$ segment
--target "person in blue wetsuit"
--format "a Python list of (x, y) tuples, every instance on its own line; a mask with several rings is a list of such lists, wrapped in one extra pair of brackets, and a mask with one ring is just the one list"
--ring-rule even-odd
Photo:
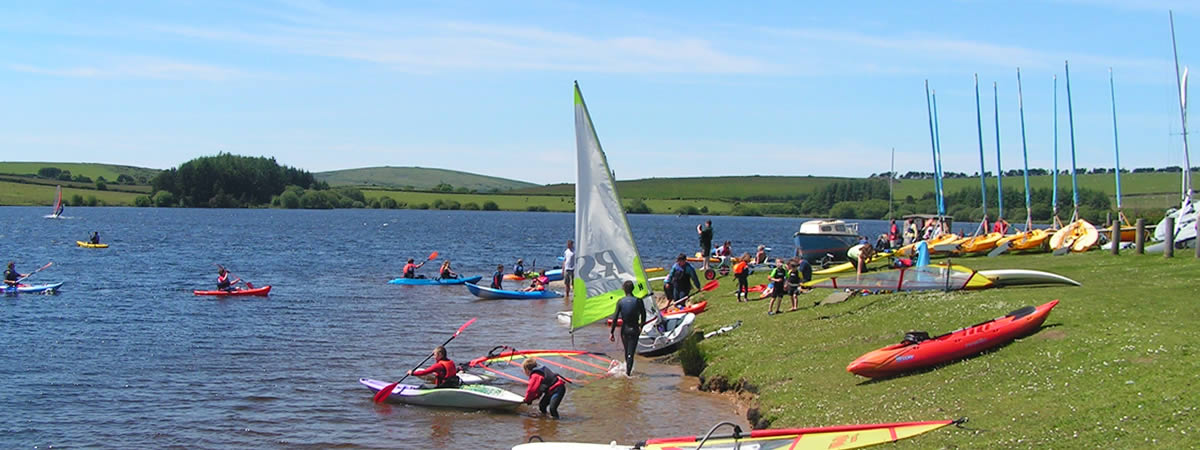
[(672, 294), (669, 298), (675, 302), (679, 302), (689, 295), (693, 287), (700, 288), (701, 284), (694, 268), (686, 261), (686, 255), (682, 254), (677, 255), (676, 263), (668, 274), (665, 282), (670, 285)]
[(559, 419), (558, 407), (565, 396), (565, 388), (567, 380), (547, 367), (538, 365), (534, 358), (528, 358), (522, 365), (522, 369), (529, 378), (528, 385), (524, 400), (525, 404), (532, 404), (533, 400), (540, 398), (539, 409), (543, 415), (548, 415), (554, 419)]
[(492, 276), (492, 281), (490, 287), (493, 289), (502, 289), (503, 271), (503, 265), (499, 264)]
[(633, 296), (634, 282), (626, 280), (622, 286), (626, 295), (617, 302), (610, 328), (610, 341), (615, 341), (615, 331), (619, 322), (621, 327), (621, 338), (625, 353), (626, 375), (631, 376), (639, 336), (642, 328), (646, 321), (646, 312), (643, 301)]
[(513, 274), (519, 277), (524, 277), (526, 272), (523, 263), (523, 259), (518, 259), (515, 265), (514, 264)]

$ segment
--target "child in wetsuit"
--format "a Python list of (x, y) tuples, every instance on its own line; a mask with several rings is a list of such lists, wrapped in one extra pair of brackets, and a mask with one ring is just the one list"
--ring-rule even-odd
[(744, 253), (741, 258), (737, 259), (735, 264), (733, 266), (733, 271), (737, 284), (736, 297), (738, 302), (743, 302), (748, 301), (748, 283), (749, 269), (748, 267), (749, 255)]

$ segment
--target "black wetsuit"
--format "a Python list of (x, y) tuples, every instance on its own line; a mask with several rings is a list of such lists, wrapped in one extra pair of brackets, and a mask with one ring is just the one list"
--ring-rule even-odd
[(673, 293), (671, 300), (677, 301), (689, 295), (693, 287), (699, 288), (701, 285), (695, 270), (690, 264), (684, 263), (684, 266), (674, 265), (666, 280), (670, 283)]
[(5, 285), (8, 286), (8, 285), (15, 286), (20, 278), (20, 274), (16, 271), (12, 269), (6, 269), (4, 275)]
[(627, 376), (632, 374), (633, 362), (642, 325), (646, 320), (646, 311), (642, 301), (632, 296), (626, 296), (618, 301), (612, 321), (610, 332), (615, 331), (619, 319), (622, 323), (621, 328), (621, 337), (625, 353), (626, 372)]
[(495, 271), (493, 275), (492, 280), (490, 287), (493, 289), (502, 289), (503, 272), (499, 271)]
[(802, 282), (808, 282), (812, 280), (812, 276), (813, 270), (811, 264), (807, 260), (801, 259), (797, 267), (801, 274)]
[(711, 254), (710, 253), (712, 247), (713, 231), (711, 225), (702, 225), (699, 237), (700, 244), (702, 252), (701, 259), (702, 257), (706, 263)]

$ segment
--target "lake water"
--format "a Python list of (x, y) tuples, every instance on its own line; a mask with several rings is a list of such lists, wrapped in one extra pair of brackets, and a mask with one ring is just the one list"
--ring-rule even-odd
[[(43, 219), (49, 208), (0, 207), (0, 260), (14, 260), (25, 273), (53, 260), (54, 266), (28, 279), (28, 283), (67, 282), (60, 294), (0, 298), (0, 447), (221, 447), (292, 446), (370, 448), (475, 446), (504, 449), (535, 435), (551, 440), (632, 442), (650, 437), (700, 433), (721, 420), (746, 424), (725, 398), (696, 392), (677, 367), (640, 360), (634, 379), (610, 378), (568, 391), (560, 422), (535, 417), (526, 406), (514, 413), (467, 412), (371, 403), (371, 393), (356, 382), (359, 377), (395, 380), (472, 316), (480, 319), (449, 345), (450, 357), (462, 363), (502, 343), (518, 348), (572, 348), (571, 336), (554, 318), (566, 301), (477, 301), (462, 287), (412, 287), (389, 285), (408, 257), (421, 258), (436, 250), (465, 275), (489, 275), (497, 263), (510, 267), (518, 256), (541, 268), (554, 266), (575, 226), (572, 214), (544, 213), (392, 210), (221, 210), (133, 208), (68, 208), (66, 220)], [(628, 218), (646, 264), (666, 266), (678, 252), (697, 252), (695, 226), (702, 218), (634, 214)], [(737, 254), (764, 243), (781, 256), (791, 256), (791, 237), (802, 219), (714, 217), (715, 241), (732, 240)], [(215, 262), (257, 285), (274, 285), (271, 296), (222, 300), (192, 296), (192, 289), (215, 287)], [(619, 356), (618, 344), (608, 343), (606, 330), (600, 324), (576, 332), (574, 347)], [(97, 230), (110, 249), (90, 250), (73, 246)], [(881, 233), (885, 223), (863, 220), (863, 232)], [(432, 276), (437, 266), (432, 263), (421, 271)]]

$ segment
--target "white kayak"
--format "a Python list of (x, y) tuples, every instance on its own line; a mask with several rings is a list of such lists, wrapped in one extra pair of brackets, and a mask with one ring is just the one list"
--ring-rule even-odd
[[(409, 404), (425, 406), (470, 409), (513, 409), (522, 404), (524, 397), (497, 387), (479, 384), (468, 384), (458, 388), (424, 388), (420, 386), (404, 384), (399, 384), (393, 390), (392, 394), (387, 398), (387, 402)], [(358, 381), (373, 392), (377, 392), (391, 383), (385, 381), (362, 378)]]
[(976, 273), (990, 279), (995, 287), (1043, 284), (1060, 284), (1078, 286), (1082, 285), (1078, 282), (1067, 277), (1051, 273), (1042, 271), (1022, 269), (998, 269), (994, 270), (981, 270)]
[(641, 355), (651, 357), (669, 354), (679, 349), (682, 344), (694, 331), (695, 314), (688, 313), (681, 316), (667, 317), (664, 325), (665, 331), (660, 330), (657, 322), (647, 323), (643, 328), (638, 340), (637, 353)]

